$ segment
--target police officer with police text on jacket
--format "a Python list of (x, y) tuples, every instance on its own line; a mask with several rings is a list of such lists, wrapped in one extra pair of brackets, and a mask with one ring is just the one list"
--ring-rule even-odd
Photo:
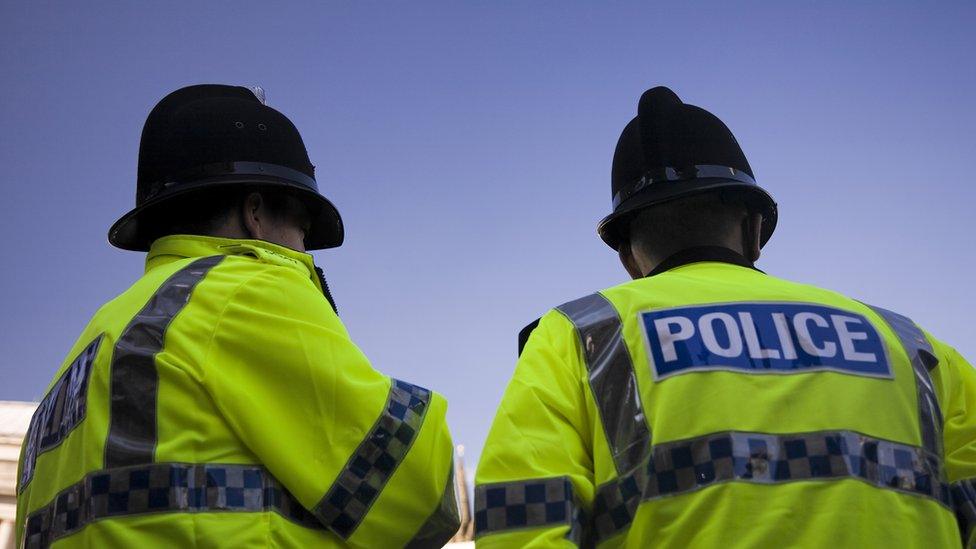
[(483, 547), (566, 546), (633, 547), (955, 547), (973, 544), (976, 519), (976, 372), (955, 350), (928, 334), (904, 316), (823, 289), (779, 279), (753, 266), (777, 224), (776, 203), (754, 180), (750, 166), (729, 129), (708, 111), (683, 103), (671, 90), (659, 86), (641, 96), (637, 116), (624, 129), (614, 154), (612, 174), (613, 213), (599, 224), (599, 234), (618, 254), (632, 281), (565, 303), (544, 315), (528, 337), (491, 429), (477, 472), (475, 514), (478, 545)]
[(445, 421), (446, 402), (438, 393), (378, 373), (347, 335), (321, 274), (306, 251), (340, 246), (344, 229), (337, 209), (319, 193), (303, 141), (293, 123), (245, 87), (200, 85), (178, 89), (157, 104), (146, 121), (140, 146), (136, 208), (120, 219), (109, 232), (109, 242), (122, 249), (148, 252), (144, 277), (96, 312), (59, 369), (29, 426), (18, 473), (18, 538), (25, 547), (440, 547), (458, 528), (451, 441)]

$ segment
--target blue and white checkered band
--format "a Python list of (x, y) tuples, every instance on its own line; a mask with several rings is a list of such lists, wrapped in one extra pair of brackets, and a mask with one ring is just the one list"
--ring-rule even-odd
[(729, 432), (655, 445), (647, 467), (598, 488), (594, 503), (592, 524), (597, 541), (603, 541), (629, 527), (640, 502), (691, 492), (724, 482), (742, 482), (772, 484), (809, 480), (837, 480), (854, 479), (876, 487), (931, 499), (951, 509), (951, 499), (948, 485), (940, 479), (941, 459), (922, 448), (870, 437), (852, 431), (835, 431), (778, 435), (761, 433)]
[(264, 467), (256, 465), (158, 463), (96, 471), (88, 474), (82, 480), (59, 493), (48, 505), (28, 516), (24, 533), (24, 546), (33, 549), (47, 548), (56, 541), (80, 530), (92, 522), (108, 518), (157, 513), (196, 512), (274, 512), (304, 527), (325, 529)]
[(87, 406), (87, 390), (90, 373), (104, 336), (100, 335), (80, 352), (56, 382), (39, 405), (32, 418), (25, 440), (25, 449), (19, 482), (18, 493), (23, 491), (32, 479), (38, 455), (56, 447), (77, 427), (86, 416)]
[(475, 488), (475, 525), (476, 537), (508, 531), (544, 527), (569, 526), (565, 537), (579, 546), (583, 544), (585, 518), (582, 509), (574, 497), (573, 486), (567, 476), (514, 482), (480, 485)]
[(347, 539), (361, 522), (393, 473), (406, 456), (422, 426), (432, 393), (427, 389), (394, 379), (385, 408), (379, 419), (356, 450), (327, 493), (313, 510), (321, 522), (343, 539)]
[(642, 190), (652, 185), (668, 182), (677, 182), (708, 178), (717, 178), (737, 181), (745, 184), (756, 185), (754, 178), (745, 172), (732, 167), (716, 165), (694, 165), (686, 168), (666, 167), (647, 171), (632, 188), (622, 190), (615, 194), (612, 200), (612, 205), (615, 210), (621, 203)]
[(971, 539), (976, 528), (976, 479), (965, 479), (951, 484), (952, 498), (957, 520), (962, 537), (963, 545), (969, 547), (969, 540)]

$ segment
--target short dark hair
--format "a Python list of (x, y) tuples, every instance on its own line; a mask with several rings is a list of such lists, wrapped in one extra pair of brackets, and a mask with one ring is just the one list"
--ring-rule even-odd
[(211, 235), (241, 206), (248, 195), (255, 192), (260, 193), (268, 209), (274, 214), (284, 215), (288, 210), (287, 192), (266, 187), (243, 186), (230, 188), (215, 187), (190, 193), (182, 197), (175, 198), (163, 208), (148, 216), (147, 224), (151, 229), (151, 240), (174, 234)]
[(749, 209), (742, 196), (732, 192), (711, 191), (679, 198), (645, 208), (636, 213), (630, 220), (630, 245), (649, 255), (656, 255), (668, 251), (674, 251), (695, 246), (721, 245), (727, 241), (727, 235), (742, 223)]

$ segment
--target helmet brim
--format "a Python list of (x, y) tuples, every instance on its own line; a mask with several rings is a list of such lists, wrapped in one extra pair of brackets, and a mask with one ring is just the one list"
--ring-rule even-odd
[(183, 184), (177, 188), (159, 195), (128, 212), (113, 224), (108, 233), (109, 243), (120, 249), (147, 252), (159, 232), (147, 224), (149, 219), (158, 219), (161, 212), (173, 205), (176, 199), (186, 199), (201, 191), (224, 187), (228, 189), (248, 187), (259, 191), (263, 188), (271, 190), (286, 190), (305, 204), (312, 217), (305, 241), (307, 251), (339, 247), (344, 241), (343, 223), (337, 208), (326, 198), (308, 187), (273, 177), (250, 176), (228, 176), (206, 179)]
[(751, 201), (757, 205), (755, 210), (763, 214), (763, 224), (761, 237), (761, 246), (765, 246), (775, 230), (778, 219), (777, 204), (769, 193), (757, 185), (729, 179), (715, 178), (701, 178), (662, 185), (657, 188), (649, 188), (631, 197), (613, 212), (598, 223), (597, 231), (602, 240), (614, 250), (618, 250), (621, 244), (627, 241), (628, 220), (639, 211), (650, 206), (719, 189), (746, 193)]

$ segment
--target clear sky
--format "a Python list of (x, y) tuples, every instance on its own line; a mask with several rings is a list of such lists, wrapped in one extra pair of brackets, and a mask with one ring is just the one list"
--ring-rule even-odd
[(109, 247), (107, 227), (133, 204), (139, 134), (147, 111), (169, 91), (195, 82), (262, 85), (272, 106), (288, 115), (303, 133), (321, 188), (343, 211), (347, 237), (343, 248), (314, 254), (325, 269), (350, 334), (380, 370), (446, 394), (453, 431), (474, 462), (515, 362), (518, 329), (553, 306), (625, 280), (614, 253), (596, 237), (595, 223), (610, 210), (610, 163), (615, 142), (645, 88), (663, 84), (726, 121), (741, 143), (759, 180), (780, 203), (780, 224), (759, 265), (779, 276), (820, 285), (905, 313), (976, 360), (973, 229), (976, 69), (976, 3), (878, 2), (717, 2), (677, 8), (662, 2), (295, 2), (116, 2), (51, 3), (4, 1), (0, 5), (0, 177), (2, 188), (0, 296), (0, 399), (37, 399), (92, 312), (141, 276), (143, 255)]

